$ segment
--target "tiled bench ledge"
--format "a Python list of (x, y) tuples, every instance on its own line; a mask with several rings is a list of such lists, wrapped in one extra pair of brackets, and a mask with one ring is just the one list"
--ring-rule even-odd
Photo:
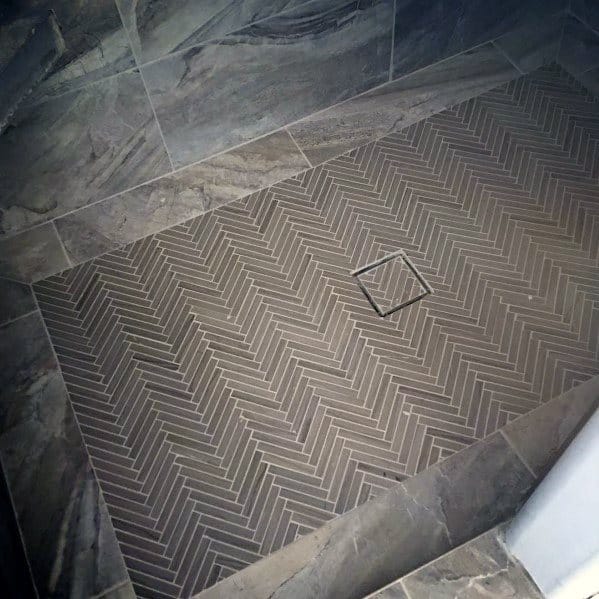
[[(69, 212), (57, 215), (54, 220), (0, 239), (0, 275), (24, 282), (34, 282), (141, 238), (165, 229), (264, 188), (338, 156), (352, 149), (410, 125), (426, 117), (518, 77), (522, 73), (554, 60), (562, 24), (560, 16), (545, 20), (532, 34), (510, 33), (492, 43), (488, 42), (415, 72), (296, 122), (258, 139), (192, 165), (172, 171), (153, 150), (134, 159), (146, 170), (137, 170), (129, 190), (111, 195), (105, 199), (95, 200), (86, 177), (97, 175), (83, 164), (81, 179), (62, 190), (66, 197), (86, 197), (84, 207), (71, 207)], [(123, 80), (114, 90), (116, 94), (138, 90), (132, 79)], [(76, 110), (86, 110), (89, 99), (81, 99)], [(111, 179), (102, 186), (104, 193), (115, 188)], [(6, 228), (8, 210), (0, 220)]]
[(599, 377), (595, 377), (510, 423), (498, 432), (450, 457), (439, 464), (403, 482), (400, 486), (328, 523), (321, 528), (197, 595), (197, 599), (331, 599), (360, 599), (442, 555), (511, 517), (538, 483), (579, 429), (599, 405)]

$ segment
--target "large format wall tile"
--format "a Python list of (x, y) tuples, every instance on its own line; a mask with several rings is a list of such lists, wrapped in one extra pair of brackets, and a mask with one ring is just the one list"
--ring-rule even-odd
[(13, 127), (0, 136), (0, 233), (13, 232), (26, 226), (53, 218), (95, 200), (103, 198), (165, 173), (169, 168), (169, 161), (140, 76), (138, 72), (127, 72), (85, 88), (25, 109), (18, 114)]
[(0, 278), (0, 324), (18, 317), (35, 310), (36, 306), (31, 289), (29, 285), (6, 279)]
[(541, 20), (549, 15), (562, 9), (563, 0), (508, 0), (490, 3), (485, 0), (397, 0), (396, 7), (393, 64), (393, 74), (395, 78), (497, 37), (527, 23), (534, 27)]
[(127, 573), (103, 499), (93, 472), (51, 347), (40, 316), (37, 312), (0, 327), (0, 452), (32, 571), (40, 597), (91, 597), (127, 579)]
[(570, 10), (585, 23), (599, 32), (599, 3), (595, 0), (571, 0), (570, 5)]
[(28, 283), (44, 278), (66, 269), (71, 266), (61, 244), (55, 228), (52, 223), (47, 223), (38, 227), (28, 230), (6, 239), (0, 238), (0, 275)]
[(563, 34), (558, 60), (561, 65), (572, 74), (576, 76), (592, 69), (599, 67), (599, 32), (595, 31), (574, 17), (567, 17), (564, 25)]
[(23, 11), (47, 8), (53, 8), (60, 23), (67, 50), (45, 81), (33, 91), (36, 99), (65, 92), (127, 69), (135, 65), (125, 30), (122, 25), (114, 0), (24, 0), (17, 3)]
[(285, 10), (304, 4), (306, 0), (224, 0), (179, 0), (175, 2), (167, 0), (116, 0), (132, 42), (134, 51), (141, 62), (147, 62), (163, 56), (173, 51), (181, 50), (242, 28), (254, 22), (277, 14)]
[(310, 167), (286, 131), (281, 131), (184, 169), (175, 173), (75, 212), (56, 221), (59, 233), (64, 243), (71, 261), (75, 264), (91, 258), (235, 200), (296, 174)]
[(518, 76), (518, 72), (499, 51), (489, 43), (375, 89), (338, 105), (310, 116), (287, 127), (313, 165), (319, 164), (373, 139), (406, 127), (434, 113), (479, 94)]
[(172, 56), (142, 68), (172, 157), (177, 166), (185, 165), (261, 135), (377, 85), (387, 79), (390, 59), (392, 9), (392, 0), (371, 0), (364, 2), (353, 0), (318, 0), (303, 7), (245, 29), (238, 33)]

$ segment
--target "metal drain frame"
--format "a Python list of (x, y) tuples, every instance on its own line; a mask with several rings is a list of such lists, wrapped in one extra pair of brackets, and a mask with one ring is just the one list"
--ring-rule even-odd
[[(349, 273), (356, 278), (358, 285), (371, 305), (380, 317), (386, 317), (401, 309), (406, 307), (416, 302), (433, 293), (433, 290), (419, 272), (403, 250), (398, 250)], [(396, 306), (394, 306), (387, 311), (383, 311), (360, 278), (359, 275), (369, 271), (396, 258), (401, 258), (404, 263), (416, 278), (425, 291), (419, 295)]]

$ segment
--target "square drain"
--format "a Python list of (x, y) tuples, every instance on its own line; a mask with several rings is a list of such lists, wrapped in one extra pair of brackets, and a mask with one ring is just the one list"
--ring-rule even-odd
[(356, 280), (360, 288), (374, 309), (381, 317), (385, 317), (419, 300), (432, 293), (432, 289), (402, 250), (398, 250), (379, 259), (350, 273)]

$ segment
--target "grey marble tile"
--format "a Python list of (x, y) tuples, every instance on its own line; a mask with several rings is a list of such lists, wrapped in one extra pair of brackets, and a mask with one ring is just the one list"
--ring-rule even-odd
[(502, 436), (497, 434), (470, 447), (412, 478), (377, 498), (326, 524), (318, 530), (203, 592), (202, 599), (306, 599), (316, 597), (343, 597), (347, 599), (358, 599), (382, 587), (512, 516), (531, 491), (536, 481)]
[(128, 579), (127, 581), (93, 598), (94, 599), (135, 599), (136, 597), (133, 587), (130, 581)]
[(25, 0), (19, 4), (23, 11), (53, 8), (59, 21), (67, 50), (48, 77), (33, 93), (32, 99), (40, 99), (69, 91), (130, 68), (134, 67), (134, 59), (123, 27), (114, 0), (79, 0), (75, 3), (71, 0)]
[(599, 3), (595, 0), (570, 0), (570, 11), (591, 27), (599, 31)]
[(542, 19), (551, 14), (561, 11), (563, 7), (561, 0), (512, 0), (490, 3), (486, 0), (457, 0), (450, 2), (443, 0), (397, 0), (396, 9), (393, 66), (394, 77), (398, 77), (482, 43), (493, 39), (526, 24), (534, 27)]
[(39, 314), (32, 314), (0, 328), (0, 423), (0, 453), (13, 499), (36, 586), (41, 597), (87, 597), (95, 595), (128, 578), (125, 567), (107, 511), (80, 435), (62, 378)]
[(533, 27), (520, 28), (501, 37), (494, 42), (523, 73), (527, 73), (556, 61), (563, 27), (563, 15), (552, 15), (541, 20)]
[(518, 76), (518, 72), (499, 51), (489, 43), (407, 76), (304, 119), (287, 127), (311, 162), (316, 165), (391, 132), (399, 130), (448, 107), (486, 91)]
[(60, 243), (56, 230), (52, 224), (48, 223), (8, 238), (0, 239), (0, 275), (27, 283), (36, 281), (66, 269), (71, 266)]
[(167, 172), (169, 168), (168, 158), (140, 76), (138, 72), (127, 72), (74, 92), (19, 111), (11, 128), (7, 129), (0, 139), (0, 233), (12, 232), (65, 213), (93, 201), (106, 197)]
[(375, 86), (387, 79), (390, 59), (392, 4), (391, 0), (370, 0), (366, 2), (345, 0), (317, 0), (304, 6), (226, 37), (174, 55), (142, 68), (172, 159), (177, 166), (188, 164), (254, 138)]
[(455, 597), (462, 599), (481, 599), (491, 597), (506, 599), (542, 599), (543, 596), (530, 579), (524, 568), (509, 555), (498, 536), (498, 529), (493, 529), (406, 577), (402, 581), (411, 599), (447, 599)]
[(397, 581), (397, 582), (371, 595), (369, 595), (367, 599), (410, 599), (403, 589), (403, 584), (401, 581)]
[(535, 410), (517, 419), (504, 427), (503, 431), (521, 456), (538, 476), (543, 476), (558, 458), (578, 431), (599, 406), (599, 377), (593, 377), (560, 396), (544, 404)]
[(599, 67), (576, 75), (576, 79), (594, 96), (599, 98)]
[(197, 215), (250, 194), (309, 168), (308, 164), (286, 131), (280, 131), (147, 184), (73, 213), (55, 221), (72, 263), (79, 263), (110, 250), (164, 229)]
[(569, 72), (575, 76), (586, 71), (599, 67), (599, 34), (573, 17), (567, 16), (565, 22), (563, 32), (563, 36), (558, 57), (558, 62)]
[(271, 0), (267, 2), (260, 0), (180, 0), (176, 3), (165, 0), (116, 0), (138, 59), (144, 63), (162, 57), (171, 52), (184, 49), (242, 28), (256, 21), (261, 20), (305, 3), (307, 0)]
[(37, 307), (34, 300), (32, 291), (29, 285), (6, 279), (0, 278), (0, 324), (7, 321), (21, 316), (35, 310)]

